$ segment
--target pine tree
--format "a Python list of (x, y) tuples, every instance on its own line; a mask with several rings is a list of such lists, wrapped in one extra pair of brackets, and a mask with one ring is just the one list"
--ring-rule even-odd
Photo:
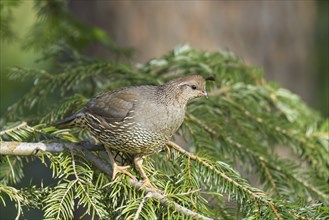
[[(100, 29), (83, 24), (71, 16), (64, 1), (36, 1), (35, 5), (40, 18), (31, 30), (24, 46), (44, 52), (42, 60), (54, 60), (54, 66), (47, 69), (33, 69), (26, 67), (13, 67), (8, 70), (8, 77), (13, 80), (33, 80), (30, 90), (13, 105), (9, 107), (6, 115), (1, 116), (0, 198), (2, 206), (6, 206), (7, 197), (17, 205), (17, 219), (24, 216), (23, 207), (41, 209), (45, 219), (72, 219), (79, 207), (83, 212), (78, 216), (94, 219), (283, 219), (328, 219), (329, 213), (329, 151), (328, 140), (329, 122), (305, 104), (298, 96), (279, 86), (264, 79), (262, 69), (246, 65), (243, 61), (228, 51), (209, 52), (196, 50), (186, 45), (177, 47), (161, 57), (136, 66), (128, 62), (130, 49), (116, 47), (105, 32)], [(160, 84), (177, 77), (196, 73), (206, 76), (214, 76), (216, 81), (208, 84), (209, 99), (200, 99), (189, 105), (185, 120), (177, 135), (186, 144), (186, 150), (170, 142), (166, 151), (147, 157), (144, 168), (158, 191), (143, 187), (141, 183), (122, 174), (112, 182), (112, 167), (102, 146), (88, 142), (90, 135), (81, 129), (59, 129), (49, 125), (53, 122), (79, 110), (92, 97), (101, 92), (125, 86), (148, 84)], [(55, 184), (46, 186), (41, 183), (24, 188), (16, 187), (24, 175), (23, 168), (34, 160), (39, 160), (51, 170)], [(10, 30), (10, 8), (18, 5), (3, 1), (1, 5), (1, 25), (7, 28), (1, 30), (2, 41), (15, 34)], [(82, 55), (83, 48), (95, 42), (108, 49), (110, 59), (101, 59)], [(289, 150), (289, 158), (283, 158), (277, 153), (281, 147)], [(248, 180), (251, 176), (257, 183), (252, 185)], [(138, 177), (136, 170), (132, 169), (132, 173)], [(45, 37), (40, 33), (49, 33)]]

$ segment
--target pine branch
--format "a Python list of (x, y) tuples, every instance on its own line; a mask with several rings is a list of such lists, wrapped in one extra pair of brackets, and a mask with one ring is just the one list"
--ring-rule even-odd
[(23, 122), (18, 125), (12, 128), (5, 130), (0, 131), (0, 136), (2, 136), (6, 134), (10, 133), (16, 130), (18, 130), (22, 128), (27, 126), (27, 123), (25, 122)]
[[(91, 144), (86, 147), (82, 147), (81, 142), (80, 144), (76, 143), (30, 143), (8, 142), (0, 142), (0, 154), (5, 154), (8, 152), (12, 155), (30, 155), (41, 156), (43, 151), (45, 152), (58, 153), (66, 149), (82, 151), (86, 158), (90, 161), (99, 169), (111, 177), (112, 175), (112, 165), (105, 162), (100, 158), (91, 153), (90, 150), (105, 150), (99, 145), (91, 145)], [(138, 190), (144, 191), (149, 195), (148, 197), (159, 200), (161, 205), (168, 207), (175, 210), (175, 211), (183, 213), (187, 216), (198, 219), (211, 220), (211, 218), (207, 217), (195, 212), (172, 201), (167, 198), (163, 193), (150, 188), (145, 187), (142, 183), (136, 180), (130, 179), (129, 182), (132, 187)], [(75, 181), (79, 181), (78, 177)], [(85, 144), (82, 145), (85, 146)]]
[[(0, 172), (1, 170), (0, 174), (1, 182), (7, 184), (15, 184), (19, 182), (23, 177), (24, 176), (23, 171), (23, 158), (21, 158), (17, 156), (12, 157), (10, 156), (6, 156), (2, 158), (0, 158), (0, 168), (1, 166)], [(1, 147), (0, 150), (1, 152)]]
[[(160, 203), (164, 206), (172, 208), (175, 210), (193, 218), (200, 219), (211, 220), (211, 218), (202, 215), (186, 208), (174, 202), (167, 199), (165, 195), (160, 192), (156, 191), (153, 189), (143, 186), (143, 183), (137, 181), (132, 179), (129, 179), (129, 183), (130, 183), (132, 187), (136, 188), (138, 190), (145, 190), (146, 193), (149, 194), (149, 197), (160, 201)], [(78, 150), (80, 150), (85, 154), (86, 158), (92, 162), (96, 167), (104, 172), (109, 176), (112, 176), (112, 167), (110, 164), (106, 163), (101, 159), (86, 149), (81, 148)]]
[[(172, 156), (175, 165), (162, 159), (163, 155), (153, 155), (143, 164), (149, 176), (157, 181), (157, 186), (165, 191), (166, 199), (177, 203), (193, 211), (207, 215), (211, 212), (215, 216), (224, 216), (217, 209), (226, 209), (223, 198), (215, 201), (217, 212), (212, 206), (210, 197), (208, 203), (201, 201), (209, 198), (198, 191), (204, 184), (218, 194), (225, 192), (243, 206), (235, 209), (238, 213), (249, 217), (286, 219), (292, 216), (314, 216), (319, 213), (312, 208), (307, 209), (305, 204), (296, 204), (292, 210), (287, 201), (298, 202), (301, 198), (306, 201), (319, 200), (326, 205), (328, 200), (328, 190), (324, 183), (328, 177), (327, 161), (328, 149), (327, 128), (320, 127), (321, 119), (316, 113), (305, 105), (297, 96), (286, 90), (272, 85), (263, 79), (261, 70), (247, 66), (233, 55), (225, 51), (212, 53), (192, 49), (187, 46), (177, 48), (160, 59), (154, 59), (137, 70), (126, 64), (117, 62), (82, 58), (77, 51), (68, 61), (55, 71), (15, 68), (11, 69), (11, 78), (16, 79), (31, 79), (35, 83), (31, 90), (7, 113), (16, 119), (20, 116), (30, 115), (29, 110), (34, 114), (42, 110), (34, 120), (39, 125), (31, 127), (24, 123), (8, 130), (0, 131), (0, 140), (16, 142), (1, 142), (0, 153), (15, 155), (33, 155), (40, 156), (42, 151), (61, 152), (66, 148), (78, 150), (89, 144), (67, 143), (55, 144), (61, 142), (77, 142), (86, 138), (86, 133), (76, 129), (60, 130), (40, 124), (40, 120), (47, 122), (62, 118), (78, 109), (90, 97), (101, 91), (111, 90), (120, 87), (133, 85), (162, 83), (174, 77), (195, 73), (205, 76), (213, 75), (219, 80), (206, 86), (210, 96), (208, 100), (199, 100), (189, 105), (185, 122), (180, 131), (184, 139), (196, 146), (195, 152), (209, 155), (212, 160), (174, 150)], [(57, 216), (50, 213), (56, 202), (60, 200), (72, 177), (91, 183), (96, 192), (107, 192), (101, 187), (110, 188), (113, 201), (126, 202), (121, 204), (117, 203), (109, 213), (115, 217), (119, 211), (119, 216), (142, 218), (148, 215), (155, 216), (159, 213), (170, 216), (185, 216), (179, 212), (172, 211), (175, 205), (160, 206), (161, 199), (147, 198), (147, 191), (136, 193), (136, 188), (125, 178), (115, 184), (108, 179), (105, 174), (93, 171), (88, 163), (77, 154), (75, 159), (66, 152), (50, 158), (53, 171), (62, 182), (55, 187), (54, 196), (59, 196), (51, 201), (51, 193), (45, 202), (48, 206), (48, 216)], [(243, 163), (242, 173), (252, 171), (259, 173), (260, 184), (271, 190), (275, 199), (284, 199), (284, 202), (272, 200), (260, 190), (251, 187), (247, 181), (226, 164)], [(296, 161), (289, 159), (281, 160), (279, 156), (271, 154), (277, 147), (282, 145), (291, 148)], [(91, 199), (98, 199), (89, 191), (90, 198), (86, 197), (82, 187), (77, 181), (69, 194), (79, 189), (79, 195), (73, 194), (78, 198), (84, 198), (81, 204), (93, 206)], [(102, 184), (93, 186), (93, 178), (84, 178), (83, 173), (88, 170), (98, 178), (104, 178)], [(67, 51), (56, 47), (53, 52), (48, 53), (49, 57), (62, 57), (62, 53)], [(102, 146), (92, 146), (86, 150), (103, 150)], [(297, 166), (303, 163), (312, 165), (303, 170)], [(150, 162), (154, 157), (162, 158), (157, 163)], [(16, 172), (6, 167), (6, 173)], [(65, 211), (73, 212), (69, 206)], [(130, 200), (121, 199), (132, 196)], [(188, 196), (186, 192), (195, 192)], [(71, 166), (77, 167), (75, 172)], [(62, 102), (55, 104), (54, 100)], [(60, 165), (64, 160), (65, 166)]]
[(133, 220), (138, 220), (139, 218), (139, 216), (142, 210), (142, 208), (145, 202), (148, 198), (152, 196), (153, 195), (149, 192), (148, 192), (145, 197), (144, 197), (140, 203), (140, 204), (137, 210)]
[[(317, 185), (318, 184), (312, 184), (308, 181), (299, 175), (294, 174), (298, 171), (295, 169), (286, 169), (282, 164), (283, 160), (277, 161), (269, 158), (274, 158), (265, 151), (260, 152), (252, 149), (250, 146), (243, 143), (242, 144), (238, 142), (234, 139), (225, 135), (225, 128), (220, 125), (217, 125), (217, 131), (210, 127), (205, 123), (196, 117), (192, 114), (188, 113), (186, 117), (190, 121), (198, 125), (204, 130), (212, 137), (216, 139), (221, 139), (229, 145), (231, 149), (236, 149), (233, 154), (237, 152), (243, 152), (244, 157), (250, 157), (254, 164), (259, 164), (259, 168), (264, 170), (264, 173), (273, 189), (277, 191), (279, 188), (276, 183), (275, 180), (277, 181), (273, 175), (272, 176), (273, 172), (277, 172), (281, 174), (285, 175), (286, 179), (278, 182), (281, 185), (289, 179), (306, 189), (311, 192), (317, 196), (317, 198), (321, 198), (321, 202), (328, 202), (329, 198), (322, 189), (321, 191)], [(248, 117), (254, 117), (249, 112), (243, 111)], [(254, 120), (263, 124), (261, 117)], [(326, 153), (323, 153), (322, 157), (326, 157)], [(278, 128), (272, 129), (277, 130), (283, 130)], [(322, 185), (326, 184), (324, 181)], [(291, 172), (294, 170), (295, 172)], [(296, 190), (296, 188), (293, 189)]]
[(262, 192), (255, 192), (251, 190), (251, 187), (249, 188), (246, 187), (237, 182), (233, 179), (228, 176), (224, 173), (220, 171), (210, 164), (204, 159), (184, 150), (183, 148), (173, 142), (168, 142), (167, 145), (172, 148), (185, 155), (189, 158), (195, 161), (197, 161), (204, 165), (206, 167), (213, 171), (219, 175), (224, 179), (230, 183), (235, 185), (238, 189), (239, 188), (246, 193), (252, 196), (253, 199), (256, 203), (256, 201), (260, 201), (270, 207), (278, 220), (283, 220), (278, 212), (278, 210), (273, 202), (266, 198), (265, 194)]
[(44, 143), (40, 142), (36, 143), (18, 142), (0, 142), (0, 154), (5, 155), (14, 155), (27, 156), (32, 155), (37, 156), (41, 156), (43, 151), (44, 152), (59, 153), (69, 148), (69, 149), (81, 146), (83, 144), (84, 147), (89, 150), (94, 151), (105, 150), (103, 146), (101, 145), (95, 145), (88, 143)]
[(22, 212), (22, 206), (21, 208), (22, 203), (27, 203), (26, 199), (20, 194), (18, 190), (12, 187), (8, 186), (7, 186), (0, 184), (0, 200), (5, 206), (5, 201), (2, 196), (2, 192), (3, 193), (9, 196), (10, 200), (14, 201), (16, 202), (17, 210), (17, 215), (15, 219), (15, 220), (19, 220)]
[[(96, 212), (98, 217), (102, 218), (102, 214), (101, 213), (98, 209), (98, 206), (94, 200), (90, 197), (86, 189), (85, 188), (84, 184), (82, 184), (83, 180), (81, 180), (78, 174), (76, 169), (76, 165), (74, 153), (73, 149), (71, 146), (70, 151), (72, 159), (72, 165), (74, 173), (74, 176), (77, 181), (77, 182), (81, 188), (84, 194), (84, 195), (92, 206), (93, 206), (93, 210), (95, 210), (96, 211), (92, 213), (92, 219), (94, 219)], [(101, 211), (103, 211), (102, 209)]]

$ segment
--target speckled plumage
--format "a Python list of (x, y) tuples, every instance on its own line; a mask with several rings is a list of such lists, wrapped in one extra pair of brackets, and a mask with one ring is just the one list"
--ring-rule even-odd
[(88, 130), (99, 142), (103, 143), (111, 161), (113, 166), (113, 180), (118, 172), (124, 173), (134, 178), (127, 170), (131, 166), (118, 166), (110, 150), (134, 154), (134, 164), (143, 178), (144, 185), (153, 186), (142, 167), (143, 156), (151, 154), (160, 151), (181, 125), (184, 119), (186, 106), (191, 99), (202, 96), (207, 96), (205, 88), (205, 82), (204, 77), (197, 75), (180, 78), (170, 81), (162, 85), (156, 86), (147, 85), (123, 88), (103, 93), (90, 100), (85, 107), (77, 113), (60, 121), (55, 124), (57, 126), (65, 125), (82, 127)]
[(206, 96), (205, 85), (205, 81), (201, 76), (196, 75), (179, 78), (159, 86), (152, 86), (148, 85), (123, 88), (101, 94), (89, 101), (85, 108), (80, 111), (76, 114), (67, 118), (76, 126), (82, 127), (86, 129), (99, 141), (112, 150), (129, 153), (146, 155), (158, 152), (173, 135), (181, 125), (184, 119), (186, 105), (192, 99), (201, 96)]

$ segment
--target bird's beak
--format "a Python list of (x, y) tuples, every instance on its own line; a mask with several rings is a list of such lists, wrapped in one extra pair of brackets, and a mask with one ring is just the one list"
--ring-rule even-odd
[(202, 91), (201, 93), (203, 97), (204, 95), (207, 99), (208, 97), (208, 95), (206, 91)]

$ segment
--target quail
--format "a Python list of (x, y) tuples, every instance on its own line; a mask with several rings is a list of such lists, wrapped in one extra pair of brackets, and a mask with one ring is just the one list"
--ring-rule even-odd
[(130, 174), (127, 170), (130, 166), (121, 166), (117, 165), (110, 150), (132, 154), (134, 155), (134, 162), (135, 166), (141, 175), (145, 185), (152, 185), (145, 172), (142, 167), (143, 157), (160, 151), (182, 124), (184, 119), (186, 106), (190, 100), (203, 96), (207, 96), (205, 85), (205, 79), (199, 75), (193, 75), (174, 79), (160, 86), (146, 85), (121, 88), (116, 90), (103, 93), (90, 100), (82, 110), (56, 123), (80, 127), (86, 129), (100, 142), (104, 145), (113, 164), (113, 178), (119, 172)]

